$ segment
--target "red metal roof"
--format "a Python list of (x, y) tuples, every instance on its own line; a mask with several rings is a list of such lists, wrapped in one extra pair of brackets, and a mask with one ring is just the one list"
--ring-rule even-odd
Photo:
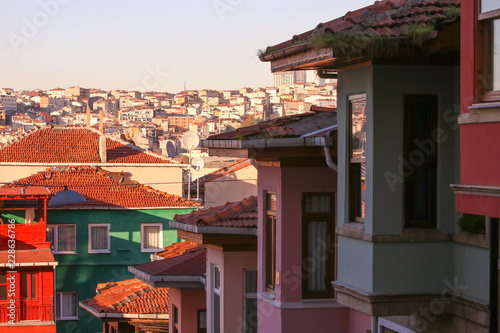
[(257, 197), (252, 196), (237, 202), (229, 202), (223, 205), (202, 210), (193, 211), (189, 214), (178, 215), (173, 216), (175, 221), (185, 224), (197, 226), (224, 227), (240, 227), (257, 228)]
[(82, 303), (98, 312), (117, 313), (144, 314), (168, 314), (169, 295), (168, 288), (154, 288), (143, 282), (137, 279), (129, 279), (131, 280), (103, 283), (97, 285), (98, 294), (93, 298), (81, 301)]
[[(15, 252), (15, 266), (18, 267), (46, 266), (52, 266), (57, 265), (57, 261), (55, 260), (53, 255), (50, 249), (44, 249), (38, 248), (36, 249), (17, 249)], [(0, 253), (0, 267), (8, 267), (8, 260), (13, 258), (8, 258), (9, 255), (8, 250), (2, 250)]]
[(399, 37), (407, 34), (408, 24), (417, 24), (422, 27), (429, 27), (436, 30), (439, 26), (459, 21), (459, 15), (450, 15), (449, 10), (460, 7), (460, 0), (389, 0), (387, 1), (377, 1), (372, 5), (352, 11), (348, 12), (343, 16), (325, 23), (318, 24), (316, 28), (301, 34), (293, 36), (291, 40), (278, 44), (271, 48), (275, 51), (284, 49), (293, 45), (308, 42), (309, 38), (314, 35), (321, 35), (326, 32), (334, 33), (378, 35), (386, 37)]
[[(39, 128), (27, 133), (27, 135), (5, 145), (0, 148), (0, 162), (35, 163), (73, 163), (77, 164), (96, 163), (100, 163), (99, 150), (99, 141), (100, 135), (98, 131), (86, 128), (65, 127), (67, 128)], [(126, 163), (149, 164), (178, 164), (178, 161), (144, 150), (120, 140), (114, 138), (106, 137), (107, 163)]]
[(167, 207), (171, 208), (182, 207), (199, 207), (200, 204), (185, 199), (181, 197), (163, 192), (129, 179), (121, 174), (107, 171), (98, 167), (87, 167), (82, 166), (76, 167), (49, 168), (45, 171), (23, 178), (1, 188), (18, 188), (26, 184), (47, 186), (54, 195), (63, 190), (65, 185), (70, 190), (76, 191), (82, 194), (87, 200), (86, 202), (65, 206), (58, 206), (58, 208), (75, 208), (79, 207), (102, 208), (114, 208), (118, 207), (129, 208), (144, 208)]

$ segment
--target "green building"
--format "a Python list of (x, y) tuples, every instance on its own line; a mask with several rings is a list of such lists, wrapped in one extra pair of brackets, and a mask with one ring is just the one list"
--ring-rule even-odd
[(111, 172), (98, 167), (83, 166), (77, 167), (68, 166), (48, 169), (25, 178), (18, 180), (7, 186), (18, 186), (23, 185), (45, 186), (54, 194), (66, 188), (82, 193), (87, 201), (77, 204), (49, 207), (47, 218), (47, 240), (51, 240), (53, 253), (58, 264), (56, 271), (55, 316), (58, 332), (102, 332), (102, 322), (78, 306), (79, 301), (95, 296), (97, 284), (134, 278), (133, 274), (129, 273), (127, 267), (149, 261), (151, 254), (173, 243), (178, 241), (176, 230), (169, 227), (169, 222), (177, 214), (187, 214), (198, 206), (196, 203), (140, 184), (119, 173)]

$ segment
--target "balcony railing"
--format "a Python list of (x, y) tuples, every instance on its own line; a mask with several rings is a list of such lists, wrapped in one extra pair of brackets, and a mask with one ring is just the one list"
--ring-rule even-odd
[(15, 316), (15, 322), (24, 321), (53, 321), (54, 317), (53, 308), (53, 301), (51, 297), (47, 299), (37, 300), (16, 300), (15, 306), (11, 306), (7, 301), (0, 303), (0, 323), (6, 323), (12, 320), (11, 316), (8, 315), (14, 312)]

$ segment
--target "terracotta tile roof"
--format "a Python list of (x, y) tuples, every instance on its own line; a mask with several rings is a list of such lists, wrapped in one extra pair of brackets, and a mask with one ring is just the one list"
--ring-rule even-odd
[(291, 40), (275, 45), (268, 49), (274, 52), (298, 44), (308, 42), (310, 37), (314, 35), (321, 35), (327, 32), (333, 33), (377, 35), (385, 37), (400, 37), (408, 35), (408, 24), (417, 24), (422, 28), (428, 27), (437, 32), (441, 26), (460, 21), (459, 15), (456, 14), (456, 9), (460, 7), (460, 0), (390, 0), (386, 1), (377, 1), (372, 5), (352, 11), (348, 12), (343, 16), (325, 23), (319, 23), (316, 28), (301, 34), (293, 36)]
[[(243, 159), (228, 165), (224, 167), (214, 171), (204, 176), (199, 178), (199, 182), (200, 190), (201, 191), (205, 190), (205, 184), (208, 182), (213, 181), (219, 178), (230, 174), (247, 167), (251, 165), (251, 160), (247, 158), (248, 159)], [(198, 185), (197, 181), (191, 182), (191, 191), (196, 191)]]
[(261, 122), (255, 125), (239, 128), (234, 131), (210, 136), (207, 140), (248, 140), (259, 139), (282, 138), (296, 138), (306, 134), (337, 123), (336, 116), (336, 112), (311, 112), (283, 117)]
[[(100, 163), (99, 150), (99, 142), (100, 134), (97, 130), (81, 127), (49, 128), (45, 127), (36, 129), (29, 132), (25, 135), (0, 147), (0, 162), (37, 163), (73, 163), (77, 164), (96, 163)], [(115, 138), (106, 137), (107, 163), (126, 163), (149, 164), (178, 164), (178, 161), (147, 151)]]
[(168, 314), (169, 294), (168, 288), (154, 288), (143, 282), (137, 279), (131, 279), (129, 280), (97, 284), (97, 290), (98, 294), (93, 298), (81, 301), (82, 303), (98, 312), (117, 313), (142, 314)]
[(206, 272), (206, 249), (200, 245), (190, 251), (180, 255), (174, 256), (164, 259), (138, 265), (133, 267), (136, 269), (150, 275), (161, 276), (203, 276)]
[[(45, 249), (31, 249), (25, 250), (21, 249), (17, 249), (15, 255), (15, 260), (16, 266), (23, 263), (23, 266), (35, 266), (35, 264), (38, 266), (50, 266), (57, 265), (57, 261), (55, 260), (51, 250), (49, 248)], [(2, 250), (0, 253), (0, 267), (7, 267), (8, 263), (8, 250)]]
[(76, 191), (82, 194), (87, 200), (87, 202), (65, 206), (58, 206), (58, 208), (81, 208), (85, 207), (94, 208), (115, 208), (119, 207), (126, 208), (149, 208), (162, 207), (166, 208), (187, 207), (199, 207), (200, 204), (185, 199), (178, 196), (169, 194), (131, 180), (119, 173), (107, 171), (98, 167), (89, 167), (81, 166), (79, 167), (68, 167), (50, 168), (43, 172), (39, 172), (28, 177), (20, 179), (2, 187), (3, 189), (10, 188), (14, 188), (27, 185), (42, 185), (47, 187), (54, 195), (63, 190), (65, 185), (70, 190)]
[(257, 197), (252, 196), (237, 202), (229, 202), (223, 205), (202, 210), (193, 210), (190, 214), (176, 215), (174, 217), (174, 221), (189, 225), (197, 226), (220, 227), (236, 227), (257, 228)]
[(200, 246), (199, 244), (192, 242), (188, 241), (185, 241), (181, 242), (175, 243), (167, 247), (165, 247), (164, 251), (162, 251), (155, 254), (158, 256), (164, 258), (170, 258), (179, 256), (188, 253), (194, 252), (199, 250)]

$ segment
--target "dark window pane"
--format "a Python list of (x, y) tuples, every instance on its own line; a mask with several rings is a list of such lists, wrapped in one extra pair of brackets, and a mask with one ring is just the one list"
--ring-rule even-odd
[(267, 210), (270, 211), (276, 211), (276, 194), (272, 193), (267, 193)]
[(258, 324), (257, 317), (257, 299), (246, 299), (246, 333), (256, 333)]
[(24, 298), (28, 296), (28, 274), (26, 273), (22, 273), (22, 292), (21, 297), (25, 297)]
[(215, 268), (214, 266), (214, 289), (220, 289), (220, 268), (216, 266)]
[(31, 282), (30, 280), (31, 286), (31, 298), (36, 298), (36, 275), (35, 273), (31, 273), (30, 275), (31, 277)]
[(351, 159), (354, 159), (360, 161), (364, 160), (366, 157), (366, 115), (365, 111), (366, 107), (366, 95), (361, 95), (359, 96), (353, 96), (350, 101), (351, 123), (351, 140), (350, 144), (351, 148)]
[(328, 283), (327, 279), (328, 257), (328, 245), (327, 232), (328, 222), (309, 222), (308, 233), (309, 238), (308, 241), (308, 256), (304, 262), (306, 262), (305, 270), (308, 277), (308, 291), (327, 291), (327, 287)]
[(204, 311), (199, 311), (198, 324), (199, 328), (206, 329), (207, 327), (207, 323), (206, 310)]
[(246, 270), (245, 273), (245, 293), (256, 293), (257, 291), (257, 271), (253, 270)]
[(7, 274), (5, 273), (0, 273), (0, 284), (3, 284), (7, 283)]
[(214, 333), (220, 333), (220, 296), (214, 293), (213, 295), (214, 299), (214, 310), (213, 308), (214, 314), (214, 321), (213, 325), (214, 329)]
[(7, 300), (7, 286), (0, 286), (0, 300)]
[(306, 197), (305, 208), (306, 213), (327, 213), (331, 212), (331, 197), (328, 195), (309, 195)]

